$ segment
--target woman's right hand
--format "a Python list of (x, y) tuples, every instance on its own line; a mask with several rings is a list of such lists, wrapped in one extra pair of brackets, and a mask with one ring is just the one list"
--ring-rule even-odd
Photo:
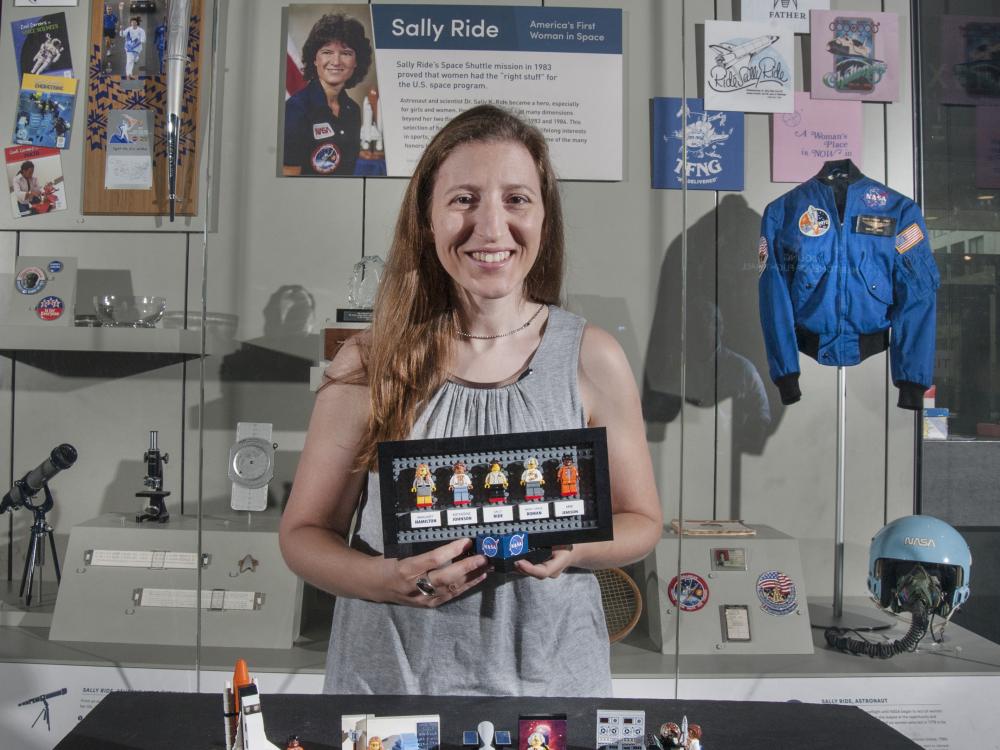
[(470, 550), (474, 543), (472, 539), (464, 539), (451, 542), (427, 552), (403, 559), (377, 558), (380, 567), (381, 591), (378, 601), (422, 608), (435, 608), (461, 595), (484, 580), (488, 571), (487, 557), (481, 555), (460, 557)]

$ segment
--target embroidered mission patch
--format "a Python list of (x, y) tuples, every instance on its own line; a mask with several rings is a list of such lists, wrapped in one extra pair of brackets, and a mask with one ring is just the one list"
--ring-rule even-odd
[(802, 234), (811, 237), (816, 237), (824, 235), (830, 229), (830, 216), (826, 211), (810, 204), (807, 209), (800, 217), (798, 223), (799, 229)]
[(766, 267), (768, 256), (768, 243), (766, 237), (761, 236), (759, 241), (758, 250), (758, 271), (759, 275), (763, 273)]

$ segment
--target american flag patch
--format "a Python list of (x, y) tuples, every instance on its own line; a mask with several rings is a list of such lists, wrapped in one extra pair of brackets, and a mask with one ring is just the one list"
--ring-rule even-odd
[(768, 256), (768, 244), (767, 239), (763, 236), (761, 236), (759, 241), (758, 250), (758, 273), (762, 274), (766, 267)]
[(924, 239), (924, 234), (918, 223), (912, 223), (896, 236), (895, 243), (895, 248), (898, 253), (903, 254), (916, 245)]

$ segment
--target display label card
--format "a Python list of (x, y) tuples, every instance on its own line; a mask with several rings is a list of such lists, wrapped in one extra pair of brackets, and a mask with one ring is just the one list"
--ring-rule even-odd
[(892, 13), (837, 11), (816, 11), (811, 14), (811, 96), (815, 99), (882, 101), (896, 101), (899, 97), (900, 57), (899, 47), (898, 14)]
[(975, 186), (981, 188), (1000, 188), (1000, 107), (976, 107), (976, 169)]
[(942, 103), (953, 104), (1000, 106), (1000, 61), (996, 52), (1000, 47), (1000, 18), (952, 15), (944, 15), (939, 18), (942, 26), (942, 37), (940, 49), (941, 63), (936, 71), (939, 76), (936, 80), (940, 82)]
[(429, 140), (450, 118), (480, 103), (492, 103), (512, 111), (536, 125), (548, 139), (551, 156), (560, 179), (621, 180), (623, 172), (623, 54), (622, 13), (621, 9), (468, 5), (400, 5), (379, 3), (370, 6), (379, 86), (379, 113), (388, 176), (409, 176)]
[(723, 614), (724, 640), (749, 642), (751, 639), (749, 617), (749, 609), (747, 605), (723, 605)]
[(721, 21), (705, 21), (704, 73), (704, 105), (710, 109), (751, 112), (791, 112), (794, 108), (793, 94), (795, 90), (794, 69), (793, 32), (787, 27), (773, 24)]
[(478, 522), (477, 511), (471, 508), (462, 508), (460, 509), (449, 509), (446, 513), (447, 522), (449, 526), (474, 524)]
[[(653, 188), (681, 189), (684, 185), (683, 174), (687, 169), (687, 189), (741, 191), (744, 187), (744, 116), (742, 112), (705, 111), (703, 99), (688, 98), (686, 108), (679, 97), (658, 97), (653, 99), (652, 151), (653, 155)], [(684, 162), (684, 143), (687, 142), (686, 167)]]
[(863, 170), (863, 115), (861, 102), (841, 102), (811, 99), (807, 92), (795, 92), (795, 112), (772, 115), (772, 181), (801, 183), (817, 174), (825, 161), (850, 159)]
[(502, 506), (486, 507), (482, 508), (483, 519), (484, 523), (503, 522), (514, 521), (513, 506)]
[(152, 143), (150, 136), (150, 125), (152, 112), (148, 110), (112, 110), (108, 112), (107, 125), (107, 146), (105, 160), (105, 189), (147, 190), (152, 188), (153, 172)]
[(437, 527), (441, 525), (441, 515), (440, 511), (419, 511), (410, 514), (410, 523), (412, 529)]
[(584, 514), (584, 504), (582, 500), (568, 500), (566, 501), (555, 501), (552, 503), (555, 517), (559, 518), (577, 516)]
[(829, 9), (831, 0), (741, 0), (741, 21), (777, 23), (789, 27), (794, 33), (801, 34), (809, 33), (809, 10), (824, 9)]

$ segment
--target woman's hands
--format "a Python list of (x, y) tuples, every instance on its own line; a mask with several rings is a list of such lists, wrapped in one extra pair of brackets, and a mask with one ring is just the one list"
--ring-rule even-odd
[(518, 571), (525, 575), (538, 579), (555, 578), (559, 577), (565, 569), (574, 564), (574, 545), (566, 545), (553, 547), (553, 554), (550, 559), (542, 563), (534, 564), (526, 560), (520, 560), (515, 565)]
[(473, 539), (462, 539), (441, 546), (428, 552), (403, 559), (376, 558), (381, 568), (381, 594), (378, 601), (423, 608), (434, 608), (459, 596), (482, 582), (486, 577), (488, 570), (487, 559), (482, 555), (474, 555), (456, 560), (473, 546)]

